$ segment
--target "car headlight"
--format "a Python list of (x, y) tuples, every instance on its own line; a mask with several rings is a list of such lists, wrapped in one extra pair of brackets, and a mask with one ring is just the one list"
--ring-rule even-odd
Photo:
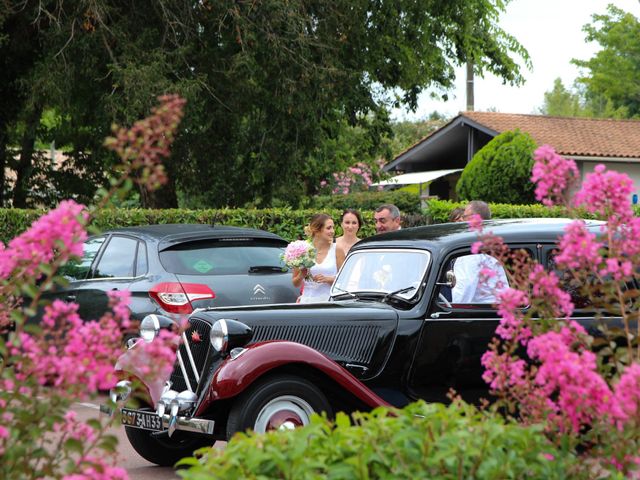
[(140, 324), (140, 336), (145, 342), (149, 343), (153, 341), (158, 334), (160, 330), (160, 322), (157, 315), (151, 314), (144, 317)]
[(228, 346), (228, 333), (227, 322), (224, 318), (215, 322), (212, 327), (210, 333), (210, 338), (211, 344), (214, 349), (219, 352), (224, 352)]
[(252, 329), (248, 326), (236, 320), (228, 319), (220, 319), (214, 323), (210, 331), (210, 339), (211, 345), (217, 352), (226, 353), (235, 348), (245, 346), (251, 339), (253, 335)]

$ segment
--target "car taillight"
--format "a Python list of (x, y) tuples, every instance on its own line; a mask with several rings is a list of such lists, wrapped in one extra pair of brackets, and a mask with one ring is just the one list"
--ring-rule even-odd
[(167, 282), (163, 282), (152, 287), (149, 292), (150, 296), (158, 302), (161, 307), (169, 313), (188, 314), (194, 310), (190, 301), (215, 298), (215, 293), (206, 285), (189, 283)]

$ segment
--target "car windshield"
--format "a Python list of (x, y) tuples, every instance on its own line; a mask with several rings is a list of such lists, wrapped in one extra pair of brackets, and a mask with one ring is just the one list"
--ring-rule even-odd
[(404, 290), (397, 295), (406, 299), (414, 297), (420, 290), (420, 285), (426, 274), (430, 259), (429, 251), (420, 250), (402, 249), (361, 250), (350, 254), (346, 260), (334, 284), (331, 293), (333, 297), (349, 293), (372, 292), (387, 294)]

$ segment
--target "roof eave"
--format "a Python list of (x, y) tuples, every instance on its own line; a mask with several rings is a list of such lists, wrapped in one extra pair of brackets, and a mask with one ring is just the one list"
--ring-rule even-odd
[(426, 148), (429, 144), (439, 139), (455, 128), (462, 126), (469, 126), (491, 136), (495, 136), (500, 133), (467, 117), (463, 114), (460, 114), (454, 118), (447, 124), (433, 132), (400, 154), (391, 162), (383, 167), (383, 171), (390, 171), (413, 155), (420, 151), (422, 148)]
[(577, 155), (568, 154), (560, 154), (574, 160), (584, 161), (605, 162), (635, 163), (640, 163), (640, 157), (621, 157), (599, 156)]

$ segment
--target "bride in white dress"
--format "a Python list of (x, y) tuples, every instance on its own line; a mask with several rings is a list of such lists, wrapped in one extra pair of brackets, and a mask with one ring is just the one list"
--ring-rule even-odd
[(299, 299), (299, 303), (306, 303), (323, 302), (328, 300), (331, 286), (345, 257), (344, 250), (337, 248), (334, 242), (334, 221), (328, 214), (320, 213), (312, 216), (310, 223), (305, 229), (305, 233), (311, 236), (312, 242), (316, 250), (316, 264), (309, 269), (304, 268), (300, 269), (294, 267), (292, 281), (294, 286), (303, 288), (302, 294)]

